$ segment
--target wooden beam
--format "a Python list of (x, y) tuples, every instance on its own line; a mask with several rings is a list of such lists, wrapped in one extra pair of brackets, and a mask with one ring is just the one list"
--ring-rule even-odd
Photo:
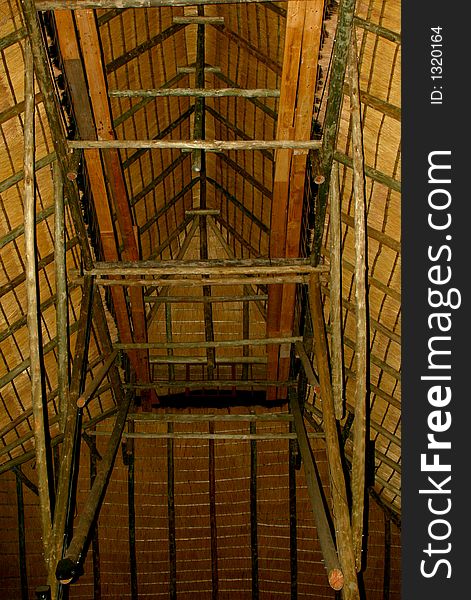
[(147, 349), (164, 349), (171, 348), (175, 349), (184, 348), (205, 348), (209, 345), (213, 347), (238, 347), (246, 345), (251, 346), (288, 344), (300, 341), (302, 341), (302, 337), (291, 336), (293, 337), (271, 338), (264, 338), (240, 340), (223, 340), (211, 342), (174, 342), (170, 344), (163, 342), (150, 342), (143, 344), (115, 343), (113, 347), (119, 350), (127, 350), (138, 345), (143, 346)]
[(86, 277), (83, 290), (74, 355), (70, 388), (64, 418), (64, 439), (61, 451), (61, 463), (53, 525), (54, 539), (55, 561), (62, 557), (64, 549), (70, 537), (75, 505), (75, 494), (80, 448), (81, 414), (76, 405), (76, 401), (84, 386), (88, 363), (88, 355), (94, 291), (92, 278)]
[(114, 59), (105, 66), (106, 74), (112, 73), (129, 63), (130, 61), (134, 60), (146, 52), (154, 48), (173, 36), (179, 31), (184, 29), (184, 25), (175, 24), (142, 43), (136, 46), (129, 51)]
[[(297, 539), (297, 517), (296, 470), (297, 454), (299, 454), (299, 447), (297, 441), (294, 440), (289, 442), (289, 458), (288, 467), (289, 485), (289, 519), (290, 541), (290, 596), (291, 600), (297, 600), (298, 596), (298, 562)], [(290, 432), (293, 432), (293, 424), (290, 422)]]
[[(213, 440), (225, 441), (223, 440), (258, 441), (289, 440), (293, 441), (297, 438), (295, 433), (267, 433), (253, 434), (249, 433), (243, 434), (215, 433), (193, 432), (194, 433), (176, 432), (147, 432), (123, 433), (123, 438), (128, 439), (163, 439), (172, 440), (176, 439)], [(90, 435), (101, 437), (109, 436), (111, 432), (102, 430), (90, 431)], [(317, 432), (307, 434), (308, 439), (323, 439), (324, 434)], [(169, 426), (174, 424), (170, 422)]]
[[(93, 117), (85, 75), (81, 66), (81, 54), (77, 40), (74, 20), (70, 11), (57, 11), (55, 17), (60, 48), (64, 62), (64, 66), (68, 81), (71, 85), (72, 103), (80, 108), (76, 112), (77, 126), (81, 135), (96, 137), (96, 131), (93, 125)], [(88, 176), (90, 181), (100, 232), (105, 259), (110, 260), (118, 260), (119, 255), (115, 239), (114, 227), (108, 197), (108, 191), (105, 179), (105, 175), (100, 156), (97, 150), (92, 150), (84, 153)], [(112, 290), (113, 304), (117, 323), (121, 338), (132, 341), (132, 332), (125, 297), (122, 289), (118, 288)], [(139, 374), (142, 369), (142, 361), (137, 356), (131, 355), (130, 360)], [(81, 218), (81, 214), (75, 218), (76, 223)]]
[(68, 584), (80, 568), (84, 559), (83, 553), (92, 525), (96, 521), (112, 470), (126, 420), (128, 410), (132, 400), (132, 394), (129, 393), (120, 397), (118, 412), (113, 430), (109, 440), (107, 449), (97, 469), (96, 477), (80, 514), (73, 538), (65, 553), (64, 558), (59, 561), (56, 571), (57, 578), (64, 584)]
[(27, 561), (25, 535), (25, 521), (24, 506), (23, 483), (18, 473), (16, 473), (17, 510), (18, 522), (18, 541), (19, 563), (19, 574), (21, 586), (21, 600), (28, 600), (29, 596), (28, 589), (28, 576), (26, 567)]
[(292, 414), (285, 412), (274, 412), (272, 413), (259, 413), (237, 414), (199, 414), (169, 413), (132, 413), (128, 415), (128, 420), (143, 421), (149, 422), (150, 421), (167, 422), (171, 421), (189, 423), (213, 421), (234, 422), (283, 422), (292, 422), (293, 418)]
[(196, 261), (187, 261), (179, 259), (163, 261), (109, 262), (96, 262), (94, 268), (84, 273), (88, 275), (98, 277), (105, 276), (154, 275), (158, 276), (167, 275), (176, 275), (181, 276), (206, 274), (215, 276), (243, 274), (248, 275), (303, 273), (308, 274), (314, 272), (327, 272), (327, 267), (313, 267), (308, 259), (298, 258), (222, 259), (210, 259), (206, 257)]
[(290, 409), (293, 415), (296, 434), (304, 466), (304, 471), (318, 537), (327, 573), (329, 584), (334, 590), (341, 590), (344, 585), (344, 578), (330, 528), (328, 515), (321, 490), (321, 483), (306, 431), (296, 390), (289, 393)]
[(351, 96), (350, 100), (352, 127), (353, 167), (354, 216), (355, 222), (354, 232), (355, 250), (355, 298), (356, 334), (355, 367), (356, 372), (355, 385), (355, 408), (353, 428), (353, 452), (351, 485), (352, 491), (352, 533), (357, 572), (361, 570), (362, 558), (365, 493), (366, 446), (367, 426), (366, 420), (367, 402), (368, 348), (367, 303), (366, 276), (366, 206), (362, 122), (361, 118), (356, 34), (354, 29), (351, 34), (351, 39), (348, 63), (348, 72)]
[[(100, 553), (99, 535), (98, 532), (98, 521), (95, 525), (92, 536), (92, 551), (93, 573), (93, 596), (94, 600), (102, 600), (101, 585), (101, 576)], [(89, 438), (90, 440), (89, 446), (90, 450), (90, 489), (92, 488), (96, 476), (98, 460), (102, 458), (98, 454), (95, 441), (93, 438)]]
[[(283, 386), (296, 386), (295, 380), (282, 382), (261, 380), (224, 379), (214, 380), (209, 379), (197, 380), (192, 379), (190, 380), (177, 380), (173, 381), (165, 380), (155, 380), (150, 383), (135, 383), (123, 384), (126, 389), (140, 390), (170, 388), (173, 389), (177, 388), (198, 389), (215, 389), (233, 387), (244, 389), (248, 389), (272, 386), (282, 387)], [(172, 349), (171, 342), (167, 342), (168, 349)], [(215, 346), (209, 346), (211, 350)], [(206, 342), (207, 345), (212, 342)]]
[[(258, 540), (257, 491), (257, 442), (253, 437), (250, 442), (250, 518), (251, 552), (252, 600), (258, 600), (259, 596), (259, 563)], [(250, 421), (250, 433), (252, 436), (256, 435), (256, 425), (255, 421)]]
[[(388, 175), (387, 175), (372, 167), (365, 165), (364, 167), (365, 175), (377, 182), (397, 192), (401, 192), (402, 187), (401, 182)], [(350, 157), (336, 150), (334, 153), (334, 160), (351, 168), (353, 167), (353, 159)]]
[(167, 494), (168, 528), (168, 540), (169, 562), (169, 596), (170, 600), (176, 600), (177, 594), (177, 571), (176, 548), (176, 529), (175, 506), (174, 490), (175, 484), (174, 449), (173, 433), (174, 428), (173, 423), (169, 422), (167, 426), (167, 456)]
[[(95, 123), (97, 138), (105, 140), (114, 140), (114, 133), (110, 107), (107, 97), (107, 86), (102, 59), (98, 29), (94, 12), (89, 9), (75, 13), (77, 27), (80, 37), (80, 43), (86, 72), (89, 84), (89, 91)], [(103, 158), (112, 204), (115, 210), (124, 248), (122, 255), (123, 259), (133, 261), (139, 259), (139, 251), (136, 238), (136, 230), (134, 225), (122, 167), (118, 151), (112, 149), (103, 153)], [(131, 301), (130, 305), (132, 325), (131, 337), (137, 341), (145, 341), (147, 337), (143, 296), (142, 290), (137, 288), (130, 291)], [(139, 352), (137, 355), (130, 355), (131, 364), (138, 377), (144, 381), (149, 381), (148, 355)], [(118, 328), (128, 334), (129, 319), (123, 313), (118, 320)], [(110, 223), (108, 214), (104, 223)], [(94, 198), (95, 204), (99, 201), (95, 194)]]
[(65, 423), (66, 406), (68, 402), (69, 376), (68, 331), (68, 299), (66, 265), (65, 232), (65, 221), (64, 200), (62, 178), (59, 165), (56, 160), (53, 164), (54, 204), (54, 258), (56, 289), (56, 334), (58, 342), (58, 372), (57, 376), (58, 382), (59, 412), (61, 416), (60, 430), (64, 431)]
[(48, 444), (47, 408), (43, 391), (44, 376), (41, 352), (41, 337), (38, 308), (38, 277), (36, 259), (36, 210), (34, 162), (35, 148), (35, 127), (34, 80), (33, 57), (29, 38), (25, 44), (25, 76), (24, 80), (25, 90), (24, 147), (24, 207), (26, 294), (27, 304), (27, 320), (29, 339), (31, 390), (31, 400), (33, 412), (33, 429), (35, 445), (38, 480), (41, 527), (45, 561), (49, 583), (52, 583), (53, 576), (52, 537), (52, 488), (50, 478), (51, 468)]
[(143, 89), (115, 89), (109, 90), (109, 96), (119, 98), (124, 97), (129, 98), (144, 97), (150, 97), (154, 98), (163, 97), (185, 97), (208, 98), (233, 97), (242, 98), (254, 98), (258, 97), (269, 98), (277, 98), (281, 95), (278, 89), (253, 89), (231, 88), (219, 88), (215, 89), (201, 88), (195, 88)]
[(315, 150), (321, 148), (321, 142), (317, 140), (253, 140), (241, 141), (219, 140), (208, 141), (182, 140), (111, 140), (70, 140), (67, 146), (71, 149), (81, 148), (88, 149), (127, 149), (132, 148), (136, 149), (143, 148), (153, 149), (188, 150), (202, 149), (208, 152), (233, 151), (252, 151), (266, 149), (286, 149)]
[[(189, 6), (207, 4), (231, 4), (258, 3), (269, 2), (272, 0), (36, 0), (36, 8), (41, 11), (46, 10), (55, 10), (59, 8), (64, 8), (72, 10), (89, 9), (96, 9), (131, 8), (140, 8), (161, 7), (168, 6), (172, 7), (179, 6)], [(287, 2), (290, 0), (277, 0), (283, 2)]]
[(326, 180), (319, 186), (318, 195), (318, 208), (315, 220), (315, 237), (311, 257), (314, 263), (319, 262), (323, 234), (326, 208), (328, 197), (328, 191), (330, 183), (330, 175), (336, 142), (338, 125), (340, 121), (340, 114), (342, 103), (342, 91), (344, 83), (351, 29), (355, 10), (356, 0), (343, 0), (340, 5), (332, 57), (332, 61), (327, 103), (323, 129), (323, 139), (321, 155), (321, 171)]
[(215, 285), (226, 286), (243, 285), (249, 283), (259, 285), (273, 285), (287, 283), (307, 284), (309, 280), (309, 274), (303, 274), (298, 275), (289, 273), (277, 276), (275, 275), (246, 276), (241, 274), (230, 277), (215, 276), (210, 279), (206, 279), (207, 276), (201, 274), (201, 279), (196, 279), (183, 276), (177, 279), (168, 279), (169, 275), (164, 275), (150, 279), (125, 278), (115, 279), (97, 279), (97, 284), (104, 287), (112, 287), (116, 286), (130, 288), (152, 286), (173, 286), (200, 287), (206, 285)]
[[(191, 242), (195, 235), (199, 225), (198, 220), (192, 217), (193, 221), (190, 230), (186, 236), (179, 251), (177, 256), (177, 260), (182, 260), (184, 257), (188, 249)], [(156, 316), (161, 305), (158, 301), (151, 309), (147, 317), (147, 323), (148, 327)], [(167, 298), (170, 290), (170, 286), (163, 286), (156, 296), (156, 298)]]
[(87, 387), (77, 400), (76, 404), (78, 408), (84, 408), (94, 397), (101, 384), (111, 368), (112, 368), (118, 354), (118, 350), (115, 350), (107, 357), (103, 365), (94, 377), (92, 382)]
[[(276, 138), (280, 140), (292, 139), (310, 141), (311, 133), (317, 70), (317, 57), (319, 52), (324, 10), (324, 0), (317, 0), (310, 2), (303, 0), (294, 0), (288, 4), (286, 26), (283, 66)], [(275, 158), (275, 166), (273, 192), (273, 205), (278, 208), (271, 214), (270, 257), (290, 256), (299, 256), (306, 162), (306, 155), (294, 152), (292, 148), (278, 149)], [(290, 334), (294, 327), (295, 285), (270, 287), (267, 311), (267, 335)], [(268, 377), (285, 379), (289, 370), (290, 358), (286, 353), (271, 349), (269, 353)]]
[(344, 578), (344, 600), (360, 600), (359, 591), (355, 565), (350, 518), (345, 479), (342, 464), (330, 377), (327, 342), (325, 335), (325, 326), (321, 298), (320, 282), (318, 274), (313, 273), (309, 287), (309, 300), (311, 316), (313, 325), (315, 354), (321, 391), (322, 405), (322, 411), (330, 476), (334, 518), (338, 552)]
[(224, 17), (220, 16), (210, 16), (199, 15), (195, 16), (173, 16), (173, 23), (182, 24), (195, 24), (199, 25), (214, 24), (224, 25)]
[(330, 284), (330, 309), (332, 329), (331, 341), (332, 353), (332, 388), (334, 400), (335, 414), (338, 420), (342, 419), (344, 411), (343, 402), (343, 351), (342, 328), (342, 283), (341, 260), (341, 202), (338, 165), (334, 163), (331, 173), (331, 181), (329, 190), (330, 210), (330, 245), (331, 249), (330, 262), (331, 271)]

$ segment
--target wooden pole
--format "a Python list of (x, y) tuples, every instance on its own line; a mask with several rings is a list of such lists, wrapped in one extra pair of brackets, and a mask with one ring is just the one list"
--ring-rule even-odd
[[(258, 541), (258, 527), (257, 504), (257, 441), (253, 437), (250, 442), (250, 454), (251, 458), (250, 467), (250, 516), (251, 538), (251, 557), (252, 579), (252, 600), (258, 600), (259, 596), (259, 564)], [(252, 436), (256, 435), (256, 422), (250, 421), (250, 433)]]
[(228, 286), (241, 285), (249, 283), (260, 285), (271, 285), (283, 283), (292, 283), (307, 284), (309, 280), (308, 274), (294, 275), (289, 273), (280, 275), (252, 276), (248, 277), (241, 274), (237, 276), (227, 277), (213, 277), (210, 279), (203, 279), (208, 276), (202, 275), (202, 279), (195, 279), (190, 275), (175, 279), (168, 279), (168, 275), (163, 275), (159, 278), (147, 279), (127, 278), (129, 279), (105, 279), (97, 278), (97, 285), (105, 287), (124, 287), (132, 289), (136, 287), (155, 286), (167, 286), (200, 287), (206, 285)]
[(28, 591), (28, 578), (26, 566), (27, 562), (25, 536), (24, 501), (23, 492), (23, 483), (17, 472), (16, 475), (17, 506), (18, 522), (18, 538), (19, 560), (20, 573), (21, 591), (21, 600), (28, 600), (29, 596)]
[(242, 340), (225, 340), (210, 342), (174, 342), (170, 343), (164, 342), (149, 342), (145, 344), (131, 344), (115, 343), (113, 348), (120, 350), (125, 350), (135, 346), (143, 346), (147, 349), (164, 349), (171, 348), (175, 349), (182, 348), (203, 348), (212, 347), (216, 348), (221, 347), (238, 347), (246, 345), (252, 345), (256, 346), (263, 345), (276, 345), (301, 341), (302, 337), (293, 337), (252, 339)]
[(351, 96), (352, 139), (353, 153), (353, 185), (355, 209), (354, 213), (355, 267), (355, 296), (356, 338), (355, 361), (356, 366), (355, 389), (355, 407), (353, 429), (353, 451), (351, 484), (352, 494), (352, 533), (357, 572), (361, 570), (365, 495), (366, 437), (367, 400), (368, 348), (367, 313), (366, 268), (366, 208), (362, 124), (360, 106), (356, 35), (353, 29), (351, 37), (348, 71)]
[(164, 274), (173, 275), (184, 275), (203, 274), (220, 275), (241, 273), (246, 274), (260, 274), (303, 273), (322, 272), (326, 271), (327, 267), (313, 267), (308, 260), (302, 258), (274, 259), (209, 259), (205, 258), (197, 261), (173, 260), (161, 261), (111, 262), (97, 262), (93, 268), (86, 273), (96, 276), (111, 275), (156, 275), (160, 276)]
[[(93, 581), (93, 596), (94, 600), (101, 600), (102, 596), (101, 591), (101, 579), (100, 556), (100, 552), (98, 528), (98, 523), (96, 523), (93, 531), (92, 542)], [(90, 452), (90, 489), (92, 488), (96, 476), (98, 455), (95, 440), (91, 438), (91, 443), (89, 444)]]
[(63, 432), (65, 427), (66, 406), (68, 402), (69, 376), (68, 331), (68, 305), (65, 237), (65, 221), (64, 200), (62, 178), (59, 165), (56, 160), (53, 165), (54, 199), (55, 210), (54, 225), (54, 257), (56, 288), (56, 314), (58, 349), (58, 361), (57, 365), (58, 373), (58, 384), (59, 410), (61, 417), (60, 427)]
[[(135, 481), (134, 470), (135, 462), (134, 443), (131, 438), (126, 444), (126, 460), (128, 468), (128, 519), (129, 541), (130, 572), (131, 592), (131, 600), (138, 600), (137, 558), (136, 549), (136, 530), (135, 507)], [(128, 423), (129, 432), (132, 433), (134, 430), (134, 421)]]
[(356, 0), (341, 0), (338, 20), (333, 51), (327, 103), (323, 129), (323, 135), (321, 155), (321, 171), (326, 180), (319, 187), (317, 203), (318, 207), (315, 222), (315, 236), (313, 249), (311, 255), (313, 264), (317, 264), (319, 260), (323, 233), (331, 170), (332, 166), (342, 103), (342, 93), (345, 77), (350, 37), (355, 8)]
[[(174, 442), (171, 436), (167, 442), (167, 485), (168, 513), (168, 530), (169, 552), (169, 567), (170, 571), (169, 578), (169, 594), (170, 600), (176, 600), (176, 582), (177, 578), (176, 563), (176, 532), (175, 509), (174, 489), (175, 485), (174, 460)], [(173, 423), (169, 422), (167, 428), (169, 436), (173, 434), (174, 428)]]
[(76, 404), (78, 408), (83, 408), (87, 405), (89, 401), (93, 399), (96, 393), (104, 379), (107, 375), (110, 370), (113, 366), (115, 361), (118, 354), (118, 350), (114, 350), (106, 359), (103, 365), (95, 376), (92, 382), (87, 387), (77, 400)]
[(86, 543), (89, 537), (91, 527), (97, 519), (101, 505), (111, 473), (124, 428), (128, 411), (132, 400), (132, 394), (129, 393), (120, 397), (119, 408), (114, 427), (109, 440), (106, 452), (98, 466), (95, 479), (79, 518), (73, 538), (63, 558), (58, 564), (56, 571), (57, 577), (65, 584), (70, 583), (76, 572), (80, 573), (86, 550)]
[[(215, 440), (211, 437), (208, 441), (208, 456), (209, 468), (208, 472), (209, 480), (210, 526), (211, 567), (212, 590), (211, 595), (212, 600), (217, 600), (219, 592), (218, 552), (216, 510), (216, 468), (215, 445)], [(209, 422), (209, 433), (214, 435), (215, 429), (215, 422)]]
[(294, 418), (294, 426), (303, 462), (307, 486), (311, 502), (318, 537), (328, 577), (329, 585), (336, 590), (342, 589), (344, 585), (344, 577), (331, 532), (326, 508), (321, 490), (321, 483), (307, 435), (296, 390), (289, 393), (290, 408)]
[(33, 428), (35, 443), (40, 509), (41, 527), (45, 561), (48, 573), (48, 582), (52, 584), (52, 559), (51, 555), (52, 519), (50, 473), (50, 458), (47, 445), (48, 426), (43, 385), (43, 370), (41, 352), (41, 336), (39, 324), (38, 301), (38, 279), (36, 258), (35, 191), (34, 157), (35, 151), (35, 125), (34, 82), (33, 59), (30, 41), (25, 42), (25, 100), (24, 133), (24, 202), (25, 258), (27, 308), (27, 319), (29, 338), (31, 390), (31, 398), (33, 413)]
[[(207, 98), (233, 97), (248, 98), (260, 97), (267, 98), (277, 98), (281, 95), (278, 89), (252, 89), (230, 88), (223, 88), (211, 89), (198, 87), (196, 88), (142, 89), (118, 89), (109, 91), (109, 97), (121, 97), (132, 98), (141, 97), (145, 98), (149, 97), (153, 98), (162, 97), (184, 97)], [(194, 138), (197, 139), (205, 139), (203, 138)]]
[(84, 386), (88, 361), (88, 347), (90, 336), (93, 296), (93, 283), (91, 277), (86, 277), (83, 290), (78, 330), (76, 340), (72, 370), (71, 385), (68, 396), (69, 400), (65, 410), (64, 439), (61, 451), (61, 464), (54, 517), (54, 547), (56, 560), (61, 560), (70, 535), (70, 530), (73, 520), (76, 479), (78, 475), (78, 464), (80, 449), (81, 413), (76, 405), (76, 401)]
[[(296, 483), (296, 451), (298, 447), (296, 440), (290, 440), (289, 445), (289, 461), (288, 465), (289, 485), (289, 517), (290, 539), (290, 596), (291, 600), (297, 600), (298, 563), (297, 556), (297, 506)], [(290, 432), (293, 432), (293, 424), (290, 422)]]
[(67, 143), (70, 149), (82, 148), (87, 149), (138, 149), (143, 148), (154, 149), (189, 150), (200, 149), (212, 152), (227, 151), (231, 150), (236, 151), (252, 151), (266, 149), (283, 149), (316, 150), (321, 147), (321, 142), (317, 140), (286, 140), (249, 140), (245, 141), (237, 140), (233, 141), (227, 140), (215, 140), (209, 141), (197, 140), (79, 140), (75, 141), (71, 140)]
[(338, 164), (334, 163), (332, 167), (329, 192), (330, 206), (330, 245), (331, 249), (330, 264), (331, 269), (330, 286), (330, 307), (332, 334), (332, 388), (334, 400), (335, 416), (339, 421), (343, 416), (344, 411), (343, 404), (343, 352), (342, 329), (342, 300), (341, 296), (342, 286), (341, 263), (341, 203), (339, 183), (339, 173)]
[[(118, 8), (138, 8), (159, 7), (168, 6), (172, 7), (179, 6), (189, 6), (207, 4), (235, 4), (271, 2), (273, 0), (37, 0), (36, 3), (37, 10), (45, 10), (68, 9), (72, 10), (89, 9), (101, 9), (105, 8), (109, 9)], [(278, 0), (282, 2), (288, 2), (288, 0)]]
[(355, 565), (350, 518), (345, 479), (343, 470), (333, 401), (328, 358), (328, 349), (325, 334), (325, 326), (322, 306), (320, 281), (317, 273), (312, 273), (309, 288), (309, 299), (311, 315), (313, 326), (315, 353), (319, 377), (322, 405), (322, 410), (332, 494), (334, 519), (338, 552), (344, 578), (344, 585), (343, 590), (344, 600), (360, 600), (359, 591)]

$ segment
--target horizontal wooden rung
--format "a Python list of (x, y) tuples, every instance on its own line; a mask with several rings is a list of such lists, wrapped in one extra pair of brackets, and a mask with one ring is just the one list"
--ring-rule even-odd
[(247, 414), (200, 414), (172, 413), (139, 412), (141, 413), (132, 413), (128, 415), (128, 421), (143, 421), (150, 422), (154, 421), (163, 422), (183, 422), (187, 423), (196, 422), (213, 422), (217, 421), (240, 422), (252, 422), (256, 421), (273, 422), (293, 422), (293, 417), (290, 413), (282, 412), (275, 413), (275, 412)]
[(192, 209), (184, 211), (187, 216), (195, 215), (193, 216), (200, 215), (214, 215), (216, 216), (220, 214), (220, 210), (218, 209)]
[[(132, 432), (124, 432), (121, 438), (144, 439), (196, 439), (219, 440), (278, 440), (283, 439), (288, 440), (297, 438), (295, 433), (283, 433), (249, 434), (212, 433), (198, 432), (191, 433), (183, 432)], [(112, 432), (99, 430), (95, 431), (88, 431), (89, 435), (96, 436), (108, 436)], [(308, 437), (314, 439), (321, 439), (325, 437), (322, 433), (315, 432), (308, 434)]]
[(289, 381), (265, 380), (224, 380), (193, 380), (155, 381), (148, 383), (132, 383), (123, 385), (124, 389), (141, 390), (170, 388), (201, 389), (209, 389), (232, 388), (246, 389), (272, 387), (292, 387), (297, 386), (297, 381), (293, 380)]
[(174, 24), (199, 24), (203, 25), (210, 24), (224, 25), (224, 16), (176, 16), (172, 18)]
[(301, 342), (304, 338), (297, 336), (289, 337), (277, 337), (231, 340), (209, 341), (181, 342), (159, 342), (125, 343), (115, 343), (113, 347), (119, 350), (146, 349), (173, 349), (175, 350), (185, 348), (216, 348), (229, 347), (252, 346), (279, 345), (287, 343), (292, 343)]
[(136, 97), (142, 98), (163, 97), (203, 97), (207, 98), (230, 97), (253, 98), (259, 97), (268, 98), (278, 98), (281, 92), (277, 89), (264, 89), (222, 88), (216, 89), (200, 88), (158, 88), (154, 89), (117, 89), (109, 90), (109, 97), (127, 97), (131, 98)]
[(211, 141), (207, 140), (70, 140), (66, 143), (71, 151), (76, 148), (91, 149), (109, 149), (113, 148), (120, 149), (139, 149), (143, 148), (159, 150), (164, 149), (171, 149), (190, 150), (201, 149), (207, 151), (250, 151), (270, 149), (298, 149), (319, 150), (322, 144), (322, 140), (236, 140), (232, 141), (226, 140), (215, 140)]
[[(196, 67), (192, 66), (179, 66), (181, 67), (177, 67), (177, 74), (191, 74), (196, 73)], [(207, 66), (205, 67), (204, 68), (204, 72), (207, 73), (221, 74), (223, 70), (219, 67)]]
[[(143, 287), (147, 286), (162, 287), (167, 286), (192, 288), (204, 286), (235, 286), (251, 284), (258, 285), (274, 285), (290, 283), (307, 285), (309, 282), (310, 275), (288, 273), (279, 275), (251, 275), (247, 276), (243, 274), (235, 275), (231, 277), (211, 277), (211, 279), (205, 278), (202, 274), (200, 279), (194, 278), (194, 275), (181, 276), (177, 279), (169, 279), (167, 274), (160, 274), (160, 277), (141, 279), (119, 278), (121, 279), (104, 279), (100, 277), (96, 278), (96, 283), (101, 286), (109, 287), (113, 286), (134, 287)], [(74, 280), (74, 284), (83, 284), (83, 279)]]
[(187, 296), (159, 295), (144, 296), (144, 302), (151, 304), (155, 303), (215, 303), (220, 302), (227, 303), (253, 301), (264, 301), (268, 300), (268, 295), (264, 294), (253, 294), (255, 295), (227, 296), (195, 296), (191, 295)]
[[(181, 364), (185, 365), (190, 364), (197, 364), (206, 365), (208, 362), (207, 358), (203, 356), (151, 356), (149, 359), (150, 364)], [(267, 360), (266, 356), (240, 356), (236, 357), (216, 357), (215, 362), (216, 365), (254, 364), (266, 364)]]

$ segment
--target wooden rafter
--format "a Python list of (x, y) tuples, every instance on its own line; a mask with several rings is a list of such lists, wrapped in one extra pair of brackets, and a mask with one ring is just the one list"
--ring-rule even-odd
[[(288, 5), (280, 101), (278, 113), (277, 140), (310, 140), (317, 70), (317, 61), (313, 59), (319, 52), (324, 6), (324, 1), (293, 0)], [(298, 256), (300, 239), (306, 165), (306, 155), (289, 149), (280, 149), (276, 151), (273, 196), (273, 205), (270, 242), (270, 257), (291, 257)], [(288, 335), (292, 332), (294, 321), (295, 285), (274, 287), (270, 288), (267, 315), (267, 335)], [(286, 348), (277, 349), (273, 348), (269, 350), (267, 375), (269, 379), (286, 379), (289, 369), (289, 354)], [(273, 399), (276, 395), (274, 390), (270, 395)]]
[[(111, 115), (106, 94), (106, 86), (101, 59), (96, 22), (91, 11), (78, 11), (75, 16), (80, 37), (80, 47), (77, 38), (73, 14), (69, 11), (56, 11), (55, 15), (59, 42), (67, 77), (71, 87), (72, 100), (76, 111), (77, 124), (81, 135), (110, 139), (114, 137)], [(104, 255), (113, 260), (118, 260), (119, 254), (116, 242), (110, 204), (115, 207), (124, 248), (123, 257), (136, 261), (139, 257), (135, 233), (121, 164), (117, 149), (103, 153), (104, 169), (98, 150), (85, 151), (85, 160), (92, 191), (100, 232)], [(132, 326), (128, 313), (124, 291), (112, 291), (116, 319), (121, 338), (130, 341), (134, 338), (144, 341), (146, 336), (142, 291), (137, 290), (131, 293), (131, 304)], [(142, 353), (130, 353), (131, 363), (138, 376), (145, 381), (149, 380), (148, 362)], [(89, 86), (81, 66), (81, 51), (83, 53)], [(109, 184), (107, 188), (106, 178)]]

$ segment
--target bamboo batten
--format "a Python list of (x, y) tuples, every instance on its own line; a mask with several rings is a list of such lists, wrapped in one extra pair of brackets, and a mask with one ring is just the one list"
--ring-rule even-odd
[(27, 317), (29, 336), (31, 383), (31, 395), (36, 458), (38, 471), (38, 482), (42, 536), (45, 560), (48, 571), (48, 580), (52, 583), (52, 524), (50, 471), (51, 473), (50, 458), (47, 447), (47, 422), (43, 390), (43, 380), (37, 291), (38, 281), (36, 262), (36, 241), (35, 220), (36, 208), (34, 162), (35, 142), (35, 129), (34, 82), (33, 59), (30, 42), (28, 40), (25, 46), (25, 113), (24, 136), (24, 208), (26, 288), (28, 312)]
[(355, 270), (356, 354), (355, 406), (353, 433), (354, 437), (352, 471), (352, 533), (357, 571), (361, 569), (362, 557), (365, 487), (366, 441), (367, 356), (367, 312), (366, 303), (367, 299), (366, 284), (366, 210), (363, 147), (362, 123), (360, 107), (356, 35), (353, 29), (349, 53), (348, 69), (351, 97), (353, 157), (353, 176), (355, 211), (355, 247), (356, 251)]

